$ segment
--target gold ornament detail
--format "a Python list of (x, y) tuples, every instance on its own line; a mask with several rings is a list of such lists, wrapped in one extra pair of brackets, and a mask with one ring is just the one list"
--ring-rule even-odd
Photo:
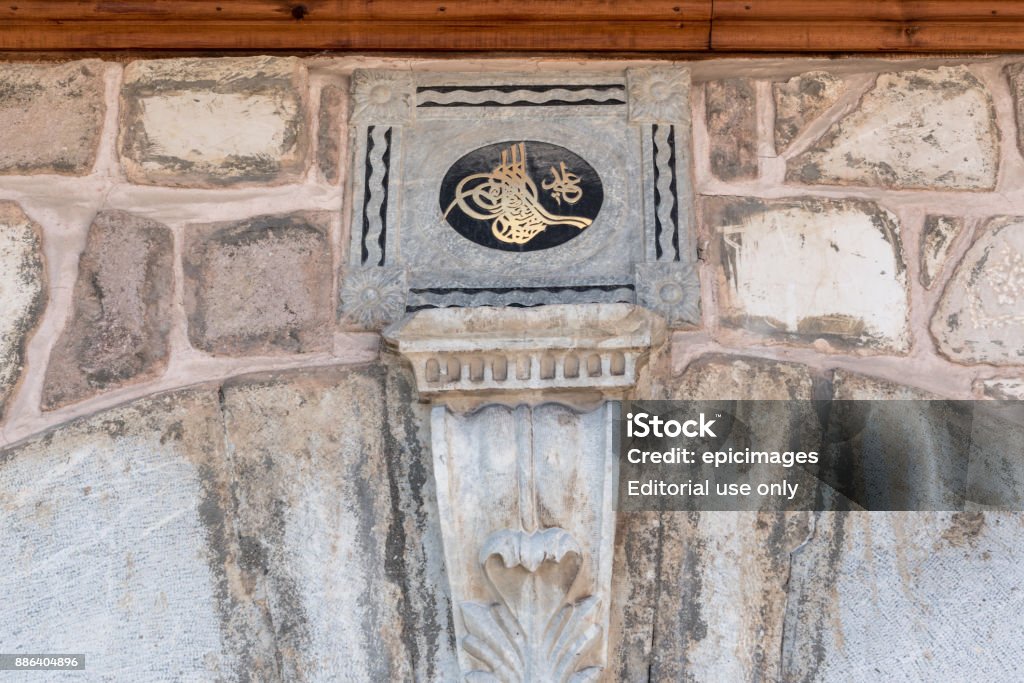
[[(468, 216), (480, 220), (491, 221), (492, 235), (503, 243), (526, 244), (550, 225), (568, 225), (582, 230), (592, 224), (592, 220), (584, 217), (551, 215), (539, 202), (537, 185), (527, 174), (525, 143), (518, 143), (501, 152), (501, 162), (489, 173), (472, 174), (462, 179), (455, 190), (455, 198), (443, 214), (445, 218), (457, 206)], [(560, 174), (552, 167), (553, 181), (541, 183), (544, 190), (553, 190), (552, 195), (560, 204), (563, 198), (570, 204), (576, 203), (582, 196), (578, 176), (567, 171), (562, 161)]]

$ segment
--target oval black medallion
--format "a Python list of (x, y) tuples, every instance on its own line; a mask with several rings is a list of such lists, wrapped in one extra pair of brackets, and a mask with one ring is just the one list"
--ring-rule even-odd
[(603, 202), (603, 188), (600, 178), (592, 166), (578, 155), (563, 147), (545, 142), (528, 140), (500, 142), (479, 148), (458, 159), (447, 172), (441, 184), (439, 202), (442, 213), (448, 224), (464, 237), (482, 246), (507, 251), (524, 252), (547, 249), (563, 244), (591, 228)]

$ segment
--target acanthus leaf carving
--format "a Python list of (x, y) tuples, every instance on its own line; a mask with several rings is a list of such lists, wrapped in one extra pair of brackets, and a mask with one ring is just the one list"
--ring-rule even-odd
[(490, 535), (480, 551), (480, 565), (499, 602), (488, 604), (467, 601), (460, 604), (467, 634), (463, 644), (467, 652), (489, 669), (469, 672), (467, 681), (498, 681), (506, 683), (580, 683), (597, 679), (601, 668), (584, 664), (591, 649), (601, 641), (602, 629), (597, 623), (601, 600), (594, 595), (570, 603), (569, 597), (580, 571), (582, 552), (578, 543), (567, 530), (556, 527), (533, 531), (506, 529)]

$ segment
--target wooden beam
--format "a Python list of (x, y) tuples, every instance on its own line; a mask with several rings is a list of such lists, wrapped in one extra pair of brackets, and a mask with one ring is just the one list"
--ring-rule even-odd
[(18, 52), (93, 51), (99, 50), (272, 51), (341, 50), (413, 52), (437, 51), (702, 53), (731, 52), (953, 52), (1024, 51), (1024, 0), (643, 0), (7, 0), (0, 5), (0, 51)]
[(715, 0), (712, 21), (711, 51), (769, 52), (991, 52), (1024, 51), (1024, 2), (1017, 0)]
[(512, 24), (485, 22), (436, 23), (432, 22), (316, 22), (293, 28), (285, 28), (258, 21), (183, 22), (166, 20), (160, 23), (160, 31), (153, 31), (153, 23), (140, 21), (90, 22), (79, 21), (56, 24), (8, 24), (0, 29), (0, 49), (25, 51), (146, 49), (151, 50), (286, 50), (447, 51), (551, 51), (594, 52), (617, 51), (659, 52), (707, 50), (709, 33), (707, 23), (673, 22), (648, 22), (620, 25), (614, 32), (601, 22), (527, 22)]

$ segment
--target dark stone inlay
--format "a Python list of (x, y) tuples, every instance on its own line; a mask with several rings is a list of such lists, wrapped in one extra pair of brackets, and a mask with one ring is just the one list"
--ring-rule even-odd
[(674, 261), (680, 261), (681, 259), (679, 248), (679, 223), (678, 219), (679, 201), (677, 186), (676, 157), (675, 132), (675, 126), (670, 126), (667, 144), (669, 147), (669, 166), (671, 175), (670, 190), (673, 201), (672, 209), (670, 213), (673, 223), (672, 244), (675, 251)]
[(367, 210), (370, 199), (370, 193), (369, 188), (372, 171), (371, 160), (371, 155), (373, 147), (373, 140), (372, 136), (375, 126), (368, 126), (366, 134), (367, 139), (364, 163), (364, 182), (363, 186), (364, 196), (362, 215), (362, 237), (360, 242), (361, 246), (361, 263), (365, 264), (369, 256), (366, 241), (369, 230), (369, 219), (367, 214)]
[(381, 160), (384, 167), (384, 175), (382, 179), (382, 184), (383, 200), (380, 207), (381, 228), (378, 240), (381, 255), (377, 266), (384, 266), (386, 259), (387, 212), (388, 202), (388, 194), (390, 174), (390, 164), (392, 148), (391, 142), (393, 129), (389, 127), (384, 134), (385, 144), (385, 150)]
[(658, 161), (658, 150), (657, 137), (658, 127), (655, 123), (652, 127), (652, 160), (654, 176), (653, 189), (654, 187), (654, 217), (655, 221), (654, 234), (655, 255), (657, 260), (661, 259), (663, 252), (661, 245), (661, 239), (662, 227), (658, 211), (660, 205), (661, 199), (659, 188), (660, 171)]
[(512, 102), (499, 102), (491, 100), (477, 103), (461, 102), (444, 103), (426, 102), (416, 105), (420, 108), (443, 107), (484, 107), (507, 106), (513, 107), (536, 106), (575, 106), (586, 105), (590, 106), (619, 105), (625, 105), (625, 100), (613, 99), (599, 101), (591, 99), (575, 100), (571, 101), (556, 99), (539, 102), (534, 102), (523, 100), (519, 100)]
[(520, 91), (526, 91), (542, 93), (554, 90), (580, 91), (593, 90), (610, 91), (614, 90), (625, 91), (625, 86), (618, 84), (606, 84), (584, 85), (575, 84), (569, 85), (546, 85), (474, 85), (452, 86), (422, 86), (417, 88), (417, 93), (429, 92), (446, 93), (463, 91), (468, 92), (479, 92), (494, 91), (510, 93)]

